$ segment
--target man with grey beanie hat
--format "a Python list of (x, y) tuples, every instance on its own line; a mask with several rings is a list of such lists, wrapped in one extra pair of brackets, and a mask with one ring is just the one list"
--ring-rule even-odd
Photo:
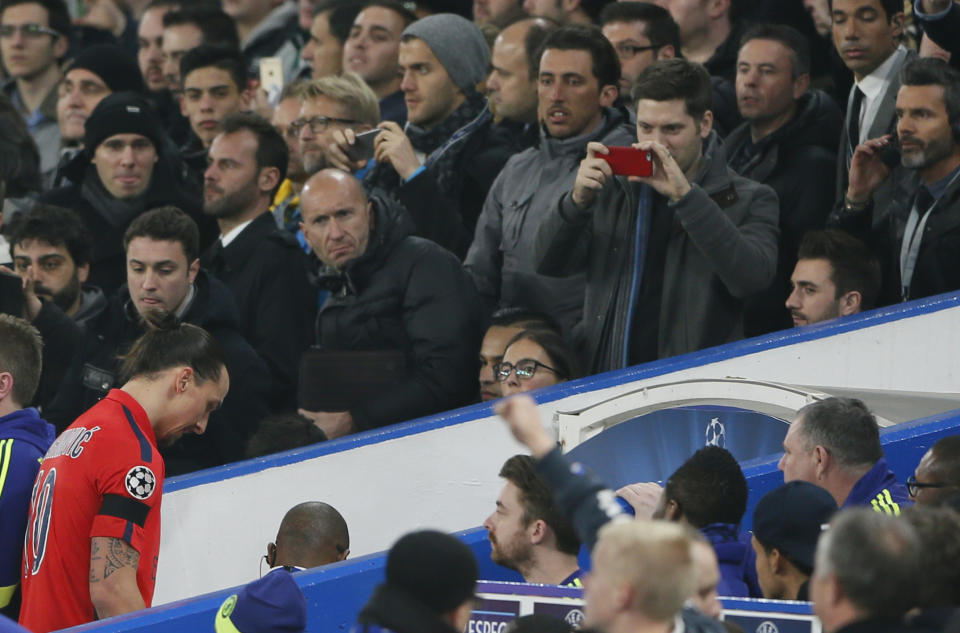
[[(401, 86), (408, 112), (408, 121), (405, 129), (390, 121), (381, 122), (375, 142), (375, 165), (364, 178), (365, 189), (379, 188), (393, 195), (409, 212), (417, 235), (433, 240), (463, 258), (470, 243), (475, 223), (490, 186), (505, 162), (516, 149), (507, 134), (494, 128), (486, 100), (475, 88), (484, 79), (491, 53), (479, 28), (467, 19), (454, 14), (435, 14), (412, 23), (403, 31), (399, 54), (399, 65), (402, 77)], [(334, 135), (341, 148), (353, 144), (354, 136), (350, 131)], [(366, 163), (360, 161), (346, 165), (356, 170)]]

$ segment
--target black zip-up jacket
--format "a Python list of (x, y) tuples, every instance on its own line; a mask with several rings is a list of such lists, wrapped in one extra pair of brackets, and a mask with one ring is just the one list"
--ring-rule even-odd
[[(247, 440), (268, 412), (266, 404), (270, 382), (266, 365), (240, 334), (236, 305), (228, 289), (201, 269), (195, 280), (195, 294), (182, 320), (207, 329), (223, 350), (230, 379), (230, 388), (222, 406), (211, 414), (205, 434), (201, 436), (187, 434), (171, 446), (162, 449), (168, 475), (185, 473), (243, 459)], [(97, 402), (112, 388), (119, 386), (119, 358), (144, 331), (124, 285), (111, 299), (106, 309), (95, 319), (90, 322), (75, 344), (72, 360), (57, 396), (44, 413), (60, 432), (78, 416)]]
[(373, 195), (375, 219), (366, 252), (339, 271), (322, 268), (318, 280), (321, 286), (332, 292), (318, 313), (316, 326), (318, 346), (333, 350), (377, 351), (402, 350), (407, 358), (408, 374), (406, 379), (350, 410), (357, 430), (366, 430), (447, 410), (471, 402), (476, 393), (476, 356), (482, 334), (480, 301), (472, 282), (454, 255), (430, 241), (408, 235), (409, 228), (400, 209)]

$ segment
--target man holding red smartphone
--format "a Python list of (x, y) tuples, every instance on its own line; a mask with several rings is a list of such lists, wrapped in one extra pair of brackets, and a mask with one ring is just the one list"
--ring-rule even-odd
[(779, 204), (772, 189), (741, 177), (727, 167), (722, 146), (713, 128), (711, 78), (699, 64), (673, 58), (652, 64), (636, 80), (632, 95), (637, 106), (637, 142), (633, 147), (652, 156), (652, 175), (616, 177), (606, 159), (610, 151), (605, 144), (590, 142), (571, 191), (560, 199), (538, 230), (536, 249), (539, 273), (557, 276), (586, 272), (583, 346), (593, 373), (689, 352), (743, 337), (743, 298), (768, 286), (776, 270)]

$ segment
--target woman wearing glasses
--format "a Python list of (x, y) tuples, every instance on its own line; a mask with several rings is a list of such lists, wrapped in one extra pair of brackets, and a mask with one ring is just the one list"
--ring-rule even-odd
[(580, 375), (578, 362), (572, 349), (561, 336), (552, 331), (531, 329), (523, 331), (514, 336), (506, 345), (502, 361), (495, 366), (494, 370), (496, 378), (502, 385), (503, 397), (552, 385), (576, 378)]

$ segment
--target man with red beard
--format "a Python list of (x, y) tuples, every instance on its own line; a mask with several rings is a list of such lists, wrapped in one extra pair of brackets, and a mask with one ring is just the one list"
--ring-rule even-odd
[(518, 571), (526, 582), (581, 587), (583, 571), (579, 568), (577, 557), (580, 545), (572, 524), (554, 504), (552, 491), (535, 469), (533, 457), (517, 454), (506, 461), (498, 475), (508, 480), (496, 502), (496, 509), (484, 522), (491, 544), (491, 558), (495, 563)]
[(223, 120), (223, 132), (213, 139), (209, 150), (208, 167), (204, 175), (204, 212), (216, 219), (221, 233), (219, 239), (201, 255), (201, 265), (228, 286), (240, 309), (241, 330), (247, 340), (268, 364), (273, 380), (274, 410), (293, 409), (296, 391), (298, 362), (301, 354), (311, 343), (316, 301), (307, 278), (305, 257), (291, 233), (278, 228), (269, 209), (273, 196), (286, 174), (289, 156), (287, 144), (269, 122), (255, 114), (237, 113)]

